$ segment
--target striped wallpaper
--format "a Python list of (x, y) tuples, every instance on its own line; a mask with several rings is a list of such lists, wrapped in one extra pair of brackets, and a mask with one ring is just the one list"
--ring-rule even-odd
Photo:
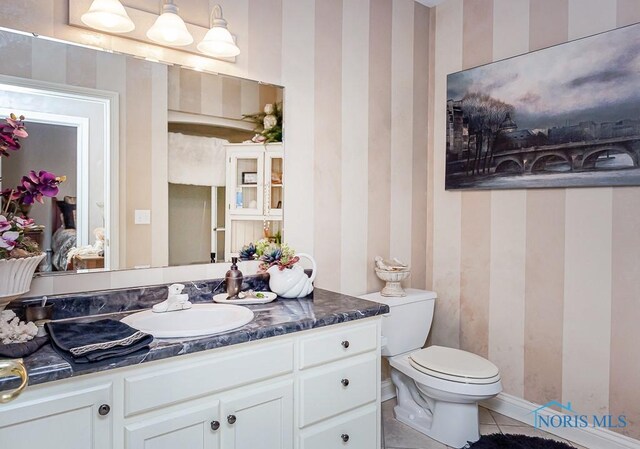
[(173, 65), (168, 67), (168, 110), (238, 120), (243, 120), (243, 115), (254, 114), (261, 111), (266, 103), (282, 102), (282, 89), (272, 85), (259, 83), (252, 80), (221, 76), (214, 74), (192, 70)]
[(505, 392), (541, 404), (551, 400), (569, 401), (582, 413), (626, 414), (630, 425), (621, 433), (640, 439), (640, 359), (636, 345), (640, 337), (640, 188), (601, 188), (475, 192), (444, 192), (444, 167), (446, 74), (453, 72), (640, 21), (640, 0), (448, 0), (436, 8), (434, 110), (430, 120), (435, 135), (429, 146), (430, 172), (428, 191), (432, 194), (428, 259), (430, 286), (439, 293), (431, 339), (434, 343), (464, 348), (493, 360), (501, 369)]

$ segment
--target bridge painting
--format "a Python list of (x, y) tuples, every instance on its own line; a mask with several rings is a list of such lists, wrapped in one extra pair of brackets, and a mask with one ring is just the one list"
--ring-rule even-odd
[(447, 81), (446, 189), (494, 189), (640, 185), (640, 88), (640, 72), (640, 23), (604, 33), (449, 75)]

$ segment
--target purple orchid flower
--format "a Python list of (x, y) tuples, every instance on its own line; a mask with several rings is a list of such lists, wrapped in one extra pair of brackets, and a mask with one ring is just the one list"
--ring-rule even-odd
[(14, 221), (17, 227), (21, 229), (27, 228), (33, 225), (34, 224), (34, 220), (30, 218), (18, 217), (14, 217)]
[(19, 187), (15, 189), (10, 189), (8, 188), (0, 192), (0, 196), (6, 201), (14, 201), (19, 200), (22, 194), (22, 192), (23, 188)]
[(0, 247), (9, 251), (13, 250), (17, 244), (17, 241), (20, 235), (19, 232), (13, 231), (6, 231), (0, 235)]
[(8, 230), (11, 229), (12, 225), (10, 221), (3, 215), (0, 215), (0, 233)]
[(17, 138), (24, 138), (28, 137), (24, 123), (24, 116), (21, 116), (18, 118), (12, 113), (9, 118), (6, 119), (6, 124), (2, 128), (2, 132), (12, 135)]
[(17, 117), (12, 113), (4, 125), (0, 125), (0, 156), (9, 156), (8, 150), (16, 151), (21, 148), (19, 139), (28, 137), (25, 126), (23, 122), (24, 116)]
[(28, 175), (23, 177), (19, 189), (23, 189), (21, 197), (21, 203), (28, 205), (32, 204), (36, 201), (43, 204), (43, 197), (53, 197), (57, 195), (59, 191), (58, 185), (65, 179), (58, 177), (52, 173), (42, 170), (38, 174), (33, 170), (31, 170)]

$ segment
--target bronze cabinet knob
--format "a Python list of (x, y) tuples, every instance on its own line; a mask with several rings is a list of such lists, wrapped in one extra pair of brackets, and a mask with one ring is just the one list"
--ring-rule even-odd
[(349, 441), (349, 435), (347, 434), (342, 434), (341, 437), (342, 441), (346, 443), (347, 442)]
[(229, 424), (234, 424), (236, 421), (236, 416), (234, 415), (228, 415), (227, 420)]
[(345, 378), (341, 380), (341, 384), (345, 387), (347, 387), (349, 384), (350, 383), (348, 379)]
[(99, 406), (98, 411), (99, 415), (104, 416), (108, 415), (110, 412), (110, 406), (107, 404), (103, 404)]
[(213, 431), (217, 431), (220, 427), (220, 422), (215, 420), (213, 420), (210, 425), (212, 430)]
[(341, 342), (342, 347), (346, 349), (349, 348), (350, 344), (348, 340), (345, 340)]

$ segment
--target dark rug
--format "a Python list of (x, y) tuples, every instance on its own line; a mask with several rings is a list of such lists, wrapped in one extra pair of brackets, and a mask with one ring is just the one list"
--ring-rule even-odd
[(467, 447), (470, 449), (573, 449), (574, 447), (565, 443), (543, 438), (512, 434), (492, 434), (488, 435), (484, 435), (476, 442)]

